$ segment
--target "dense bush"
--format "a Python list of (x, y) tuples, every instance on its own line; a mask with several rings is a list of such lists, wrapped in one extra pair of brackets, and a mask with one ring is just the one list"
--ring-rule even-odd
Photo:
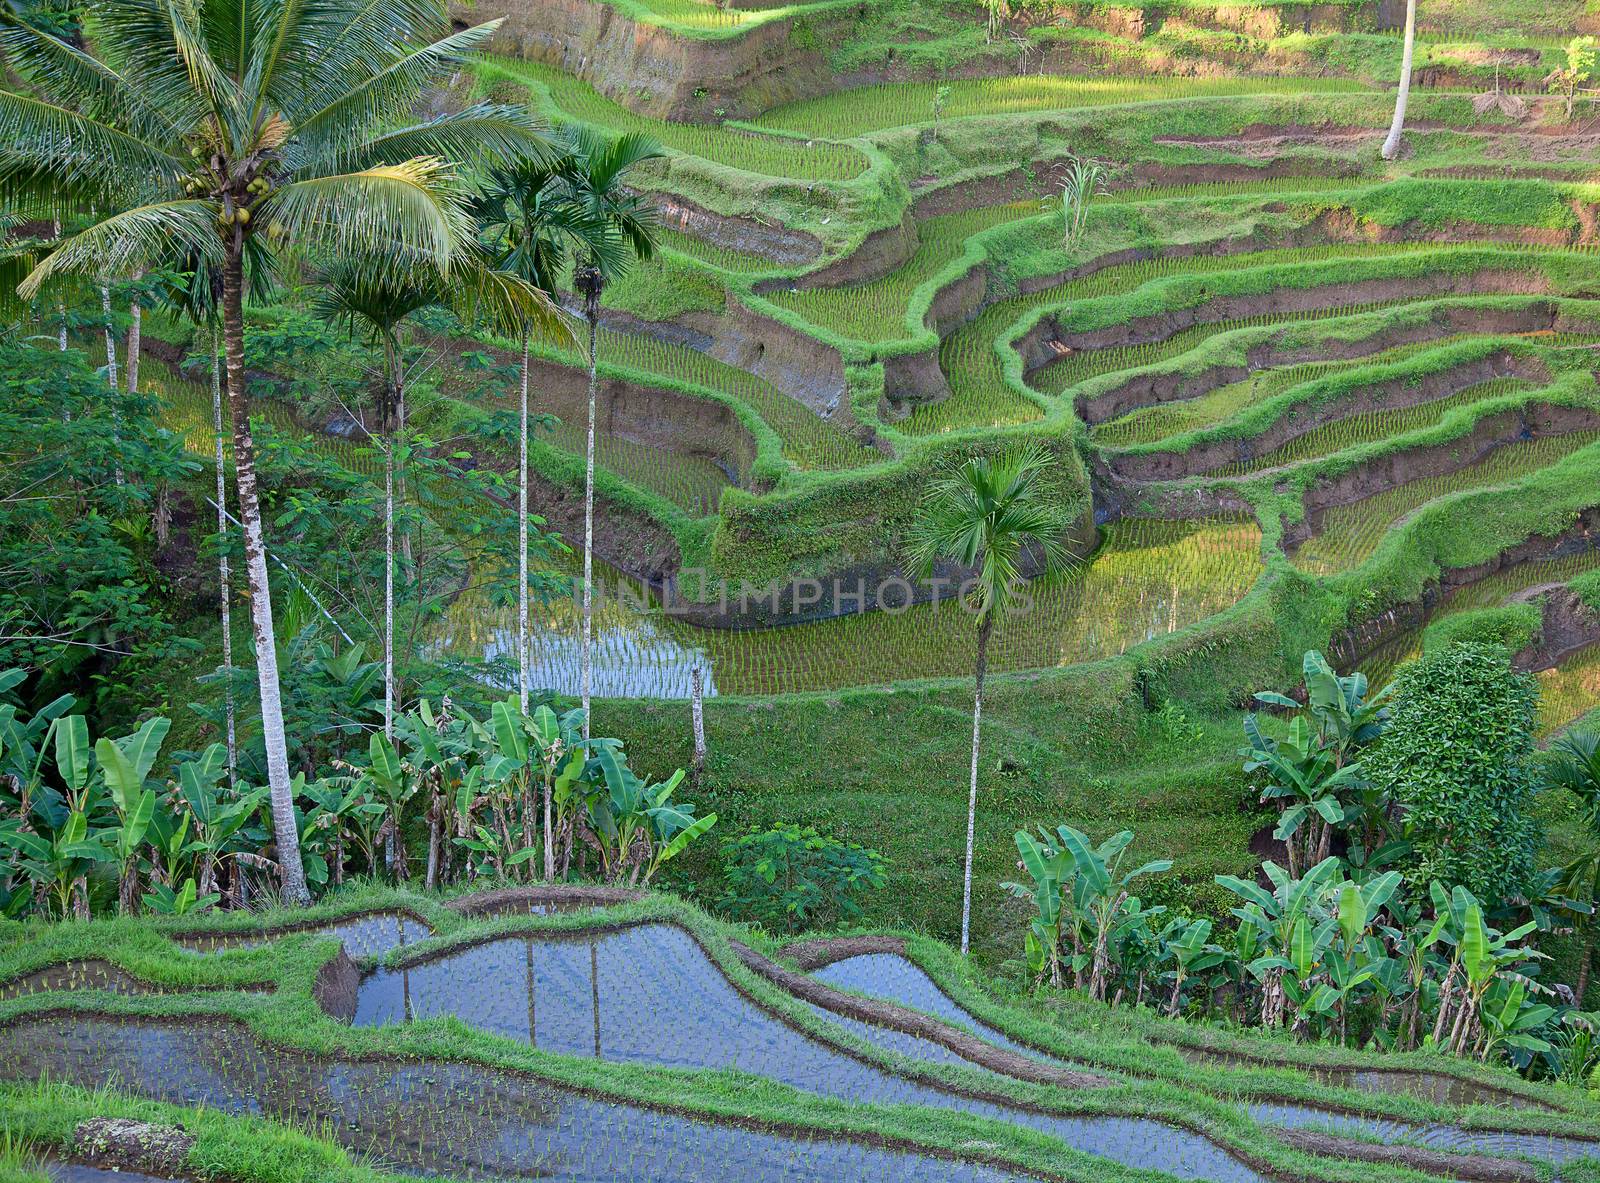
[(1499, 900), (1520, 894), (1530, 885), (1538, 830), (1528, 811), (1533, 787), (1528, 760), (1533, 750), (1537, 687), (1532, 677), (1512, 671), (1508, 651), (1499, 646), (1474, 643), (1452, 645), (1403, 668), (1397, 679), (1390, 720), (1380, 743), (1365, 762), (1367, 774), (1402, 814), (1414, 879), (1465, 886), (1482, 899)]
[(789, 931), (858, 918), (862, 912), (856, 897), (867, 891), (879, 889), (885, 884), (885, 860), (877, 851), (790, 823), (726, 839), (723, 845), (725, 890), (718, 905), (732, 915)]

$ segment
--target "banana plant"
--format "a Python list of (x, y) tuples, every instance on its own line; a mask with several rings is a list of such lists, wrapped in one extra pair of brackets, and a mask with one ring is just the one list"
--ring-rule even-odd
[(1547, 1004), (1535, 1003), (1529, 999), (1527, 982), (1519, 977), (1497, 981), (1482, 997), (1480, 1014), (1483, 1032), (1480, 1043), (1480, 1055), (1487, 1060), (1500, 1051), (1524, 1060), (1535, 1055), (1546, 1055), (1554, 1051), (1553, 1043), (1541, 1034), (1557, 1016), (1557, 1009)]
[(1031, 882), (1025, 884), (1013, 881), (1003, 882), (1002, 887), (1015, 897), (1032, 901), (1036, 910), (1025, 938), (1025, 953), (1028, 966), (1040, 982), (1048, 977), (1051, 987), (1060, 988), (1064, 985), (1062, 950), (1063, 883), (1075, 874), (1075, 865), (1069, 852), (1055, 846), (1041, 827), (1046, 840), (1042, 843), (1025, 831), (1019, 830), (1014, 835), (1022, 869), (1028, 873)]
[(385, 860), (398, 880), (410, 878), (403, 831), (404, 808), (420, 790), (421, 782), (416, 769), (403, 761), (392, 743), (382, 732), (373, 732), (369, 742), (369, 762), (362, 774), (362, 780), (376, 789), (387, 810), (382, 832), (385, 846)]
[(114, 859), (103, 831), (91, 831), (85, 813), (71, 810), (60, 826), (48, 835), (23, 829), (18, 821), (8, 822), (0, 831), (0, 843), (16, 853), (18, 868), (33, 886), (36, 895), (53, 899), (60, 917), (90, 918), (86, 885), (87, 877), (95, 865)]
[(1383, 814), (1375, 786), (1362, 775), (1356, 756), (1360, 748), (1379, 737), (1387, 719), (1388, 687), (1369, 698), (1367, 677), (1359, 672), (1341, 677), (1319, 651), (1311, 650), (1304, 654), (1302, 672), (1307, 704), (1273, 692), (1257, 693), (1257, 702), (1298, 711), (1284, 739), (1276, 740), (1264, 734), (1255, 715), (1248, 715), (1244, 724), (1248, 746), (1240, 750), (1246, 772), (1265, 771), (1268, 781), (1261, 800), (1281, 802), (1283, 809), (1273, 836), (1287, 845), (1291, 876), (1329, 856), (1333, 829), (1363, 827), (1363, 846), (1375, 848)]
[(603, 878), (608, 882), (619, 882), (626, 873), (630, 885), (647, 884), (661, 867), (716, 824), (717, 814), (696, 818), (694, 805), (672, 801), (672, 795), (686, 774), (680, 768), (666, 782), (648, 782), (631, 771), (620, 745), (601, 747), (587, 763), (583, 779), (594, 788), (586, 797), (587, 820), (601, 861)]
[[(228, 772), (227, 751), (223, 743), (212, 743), (195, 759), (179, 764), (178, 798), (184, 810), (183, 828), (193, 833), (184, 850), (194, 858), (194, 872), (200, 898), (210, 894), (226, 859), (236, 845), (236, 838), (265, 801), (266, 790), (240, 787), (237, 791), (223, 787), (222, 783)], [(176, 876), (169, 875), (169, 883), (176, 882)]]
[(220, 893), (208, 893), (202, 896), (197, 894), (195, 880), (191, 877), (184, 880), (181, 888), (175, 892), (168, 884), (156, 884), (142, 898), (147, 907), (157, 914), (180, 916), (205, 911), (221, 900)]
[(1185, 920), (1175, 917), (1161, 934), (1164, 945), (1174, 962), (1173, 981), (1167, 1009), (1169, 1014), (1175, 1016), (1182, 1011), (1184, 983), (1192, 976), (1221, 966), (1228, 954), (1218, 945), (1209, 942), (1214, 923), (1208, 919)]
[(114, 834), (115, 854), (120, 869), (118, 895), (120, 912), (130, 914), (137, 910), (140, 860), (145, 838), (155, 812), (156, 794), (147, 781), (170, 726), (170, 720), (157, 717), (149, 720), (134, 733), (117, 742), (103, 737), (95, 743), (95, 756), (118, 819), (118, 826)]
[(541, 787), (545, 841), (544, 874), (546, 881), (553, 881), (557, 874), (557, 851), (561, 851), (560, 872), (564, 877), (571, 856), (573, 823), (571, 804), (574, 800), (576, 787), (584, 772), (590, 751), (611, 748), (609, 741), (583, 740), (584, 713), (580, 708), (558, 714), (545, 704), (533, 712), (530, 729), (538, 749), (538, 773)]
[(1298, 993), (1301, 1006), (1309, 999), (1309, 991), (1301, 987), (1316, 966), (1320, 951), (1332, 938), (1336, 923), (1320, 905), (1320, 896), (1340, 868), (1339, 859), (1330, 856), (1297, 879), (1271, 860), (1262, 865), (1275, 890), (1270, 893), (1254, 882), (1233, 876), (1216, 876), (1214, 881), (1245, 900), (1245, 905), (1229, 910), (1245, 925), (1257, 930), (1263, 952), (1246, 966), (1250, 973), (1260, 983), (1262, 992), (1261, 1024), (1269, 1028), (1281, 1027), (1287, 1015), (1291, 989)]
[[(358, 776), (322, 778), (305, 786), (301, 793), (312, 806), (307, 816), (305, 844), (323, 858), (329, 869), (330, 882), (336, 886), (343, 883), (349, 848), (354, 846), (369, 874), (376, 874), (379, 837), (388, 812), (384, 804), (373, 799), (365, 782)], [(258, 807), (261, 799), (259, 793), (247, 803), (246, 818)]]

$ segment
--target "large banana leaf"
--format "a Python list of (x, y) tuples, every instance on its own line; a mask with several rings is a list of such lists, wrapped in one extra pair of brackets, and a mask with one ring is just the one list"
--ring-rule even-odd
[(80, 715), (69, 715), (58, 720), (55, 729), (55, 759), (58, 772), (74, 795), (81, 793), (87, 784), (89, 775), (90, 746), (86, 719)]

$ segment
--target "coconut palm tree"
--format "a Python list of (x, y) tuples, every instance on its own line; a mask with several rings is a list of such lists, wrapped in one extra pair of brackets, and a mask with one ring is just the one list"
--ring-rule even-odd
[(626, 187), (629, 172), (642, 163), (665, 155), (659, 144), (641, 133), (628, 133), (611, 140), (586, 127), (571, 137), (573, 161), (563, 176), (574, 203), (591, 224), (604, 228), (622, 249), (601, 250), (586, 248), (579, 251), (574, 270), (574, 285), (581, 299), (587, 328), (588, 397), (582, 597), (581, 694), (584, 740), (589, 739), (592, 672), (592, 565), (597, 385), (597, 331), (600, 301), (605, 285), (623, 274), (632, 258), (649, 259), (655, 249), (655, 211), (647, 200)]
[(0, 194), (45, 210), (90, 215), (88, 226), (60, 242), (18, 289), (28, 299), (54, 277), (74, 273), (127, 275), (177, 254), (194, 253), (221, 272), (223, 333), (239, 507), (243, 531), (271, 803), (284, 899), (295, 904), (309, 900), (301, 863), (280, 696), (269, 584), (245, 385), (243, 288), (247, 257), (289, 246), (334, 257), (384, 250), (390, 265), (449, 271), (474, 239), (456, 163), (542, 149), (543, 132), (526, 110), (482, 103), (420, 123), (411, 116), (426, 87), (444, 78), (493, 34), (498, 21), (452, 33), (440, 0), (273, 0), (231, 5), (217, 0), (98, 0), (86, 16), (90, 52), (13, 17), (0, 21), (0, 50), (24, 91), (0, 90)]
[[(497, 267), (517, 275), (526, 283), (554, 298), (572, 251), (603, 257), (614, 255), (621, 243), (603, 222), (596, 223), (574, 199), (571, 187), (564, 180), (576, 171), (571, 131), (557, 138), (555, 155), (548, 161), (525, 160), (492, 169), (474, 210)], [(517, 645), (519, 701), (524, 716), (529, 708), (528, 671), (531, 641), (529, 601), (528, 466), (530, 360), (529, 324), (520, 325), (521, 341), (518, 486), (519, 522), (519, 576)], [(546, 878), (553, 877), (553, 866), (547, 850)]]
[(1401, 72), (1398, 87), (1395, 111), (1390, 129), (1381, 150), (1383, 160), (1393, 160), (1398, 156), (1405, 119), (1411, 81), (1414, 53), (1417, 0), (1407, 0)]
[(1050, 499), (1043, 478), (1053, 461), (1042, 448), (1034, 447), (994, 459), (976, 455), (930, 485), (908, 539), (910, 559), (920, 578), (929, 578), (939, 560), (950, 560), (972, 573), (964, 589), (966, 605), (976, 619), (977, 641), (960, 951), (968, 952), (975, 821), (983, 696), (989, 646), (999, 618), (1008, 608), (1027, 559), (1043, 571), (1061, 566), (1070, 556), (1060, 538), (1072, 523), (1068, 515)]

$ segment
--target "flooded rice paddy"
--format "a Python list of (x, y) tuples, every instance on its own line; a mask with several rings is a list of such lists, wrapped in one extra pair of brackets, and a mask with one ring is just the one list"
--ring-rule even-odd
[[(866, 1063), (768, 1014), (735, 990), (690, 935), (676, 927), (656, 924), (578, 937), (522, 937), (492, 941), (407, 968), (379, 970), (362, 981), (354, 1022), (368, 1026), (449, 1015), (478, 1028), (564, 1054), (688, 1069), (740, 1069), (799, 1089), (853, 1102), (920, 1105), (955, 1110), (1030, 1127), (1079, 1149), (1126, 1164), (1217, 1183), (1253, 1183), (1262, 1177), (1201, 1136), (1142, 1119), (1044, 1114), (960, 1095)], [(914, 1059), (945, 1061), (953, 1054), (919, 1039), (897, 1035), (887, 1038), (893, 1049)]]
[(49, 1016), (0, 1028), (0, 1075), (17, 1080), (53, 1079), (92, 1088), (111, 1083), (138, 1095), (177, 1104), (204, 1104), (230, 1113), (262, 1115), (319, 1128), (352, 1151), (390, 1169), (473, 1178), (535, 1178), (561, 1183), (590, 1183), (622, 1179), (653, 1183), (793, 1183), (868, 1178), (926, 1183), (1020, 1183), (1022, 1176), (989, 1167), (820, 1137), (794, 1136), (708, 1122), (617, 1102), (594, 1099), (533, 1079), (456, 1063), (347, 1062), (264, 1046), (237, 1024)]
[[(217, 987), (172, 987), (145, 981), (106, 961), (97, 959), (85, 959), (61, 962), (0, 982), (0, 1001), (59, 991), (100, 991), (123, 995), (161, 994)], [(256, 992), (266, 991), (270, 986), (257, 985), (240, 988)]]

